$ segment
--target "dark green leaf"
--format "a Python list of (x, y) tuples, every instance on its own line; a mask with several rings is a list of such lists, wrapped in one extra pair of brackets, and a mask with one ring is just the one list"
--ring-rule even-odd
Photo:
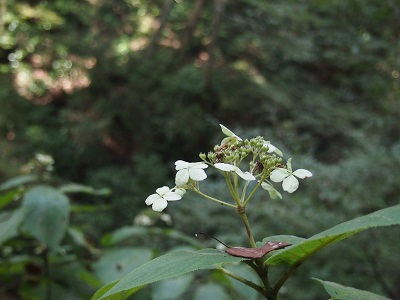
[(0, 245), (9, 239), (17, 235), (18, 233), (18, 229), (22, 221), (24, 216), (24, 213), (21, 208), (9, 214), (10, 215), (7, 220), (0, 223)]
[(167, 300), (180, 299), (180, 297), (187, 289), (191, 284), (193, 280), (193, 274), (186, 274), (184, 275), (168, 279), (155, 283), (152, 289), (152, 295), (153, 299), (162, 300)]
[(111, 194), (111, 190), (106, 188), (98, 189), (96, 189), (92, 187), (80, 184), (74, 183), (70, 183), (59, 187), (59, 190), (64, 193), (83, 193), (95, 195), (99, 195), (103, 196)]
[(104, 295), (112, 288), (117, 284), (119, 283), (119, 279), (118, 281), (113, 282), (103, 287), (97, 291), (96, 292), (91, 299), (92, 300), (96, 300), (102, 298), (102, 299), (113, 300), (123, 300), (129, 297), (129, 296), (133, 294), (137, 291), (143, 287), (138, 287), (123, 291), (117, 294), (103, 298), (103, 294)]
[(190, 272), (201, 269), (212, 269), (227, 263), (238, 262), (243, 260), (246, 258), (234, 257), (214, 249), (204, 249), (202, 250), (193, 252), (191, 251), (180, 251), (172, 252), (157, 258), (139, 267), (124, 277), (113, 287), (99, 299), (108, 299), (107, 297), (112, 296), (112, 298), (128, 290), (161, 280), (163, 280)]
[(57, 247), (60, 243), (64, 235), (69, 223), (69, 215), (70, 207), (68, 198), (56, 189), (46, 186), (39, 186), (32, 189), (25, 194), (22, 206), (24, 214), (24, 220), (22, 229), (43, 242), (51, 248)]
[(324, 287), (328, 294), (335, 300), (390, 300), (390, 299), (370, 292), (349, 287), (337, 283), (321, 280), (316, 278), (312, 278), (321, 283)]
[(291, 265), (297, 264), (302, 262), (315, 253), (324, 247), (335, 242), (337, 242), (364, 230), (369, 228), (396, 225), (400, 225), (400, 205), (387, 208), (375, 212), (337, 225), (331, 228), (313, 236), (307, 239), (294, 244), (274, 254), (274, 252), (265, 262), (270, 265), (278, 265), (283, 263), (287, 263)]
[(105, 251), (100, 260), (96, 262), (93, 266), (94, 271), (99, 279), (104, 283), (109, 283), (121, 278), (126, 275), (132, 270), (149, 261), (152, 257), (152, 252), (150, 249), (142, 248), (124, 247), (126, 248), (118, 248)]

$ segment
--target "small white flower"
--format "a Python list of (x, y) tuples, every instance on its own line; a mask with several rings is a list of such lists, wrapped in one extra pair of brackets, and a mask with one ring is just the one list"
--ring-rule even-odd
[(180, 200), (185, 192), (185, 190), (181, 189), (171, 189), (167, 186), (163, 186), (163, 187), (157, 189), (155, 194), (149, 195), (145, 201), (146, 205), (152, 205), (152, 209), (155, 211), (160, 212), (166, 208), (168, 204), (168, 201), (175, 201)]
[(221, 124), (219, 124), (223, 133), (228, 137), (225, 138), (221, 141), (221, 145), (223, 145), (229, 142), (229, 141), (236, 140), (241, 142), (243, 140), (240, 137), (235, 134), (230, 130), (228, 128)]
[(291, 164), (291, 159), (289, 159), (287, 163), (287, 165), (288, 169), (280, 168), (275, 169), (271, 172), (270, 177), (271, 181), (276, 182), (282, 182), (282, 184), (283, 190), (289, 192), (287, 193), (292, 193), (298, 189), (299, 183), (299, 182), (296, 177), (301, 178), (299, 179), (304, 179), (312, 176), (312, 173), (310, 171), (303, 169), (299, 169), (293, 172), (292, 173)]
[(268, 141), (267, 141), (263, 143), (263, 147), (267, 147), (268, 148), (267, 152), (269, 153), (273, 153), (274, 152), (280, 156), (283, 156), (283, 154), (278, 148), (273, 145)]
[(204, 170), (204, 169), (208, 167), (208, 165), (204, 163), (200, 162), (191, 163), (181, 160), (179, 160), (175, 162), (176, 170), (178, 171), (175, 178), (175, 182), (178, 187), (181, 186), (185, 185), (189, 180), (189, 178), (195, 181), (201, 181), (207, 178), (207, 176)]
[(266, 182), (262, 182), (261, 185), (261, 187), (265, 190), (267, 190), (271, 198), (274, 199), (278, 198), (282, 199), (282, 195), (270, 184)]
[(54, 164), (54, 160), (52, 156), (45, 154), (41, 153), (37, 153), (36, 152), (35, 157), (40, 163), (47, 165), (52, 165)]
[(233, 165), (224, 163), (217, 163), (213, 166), (220, 170), (226, 172), (234, 172), (243, 179), (247, 181), (251, 181), (257, 179), (249, 172), (244, 172), (242, 171), (237, 167)]

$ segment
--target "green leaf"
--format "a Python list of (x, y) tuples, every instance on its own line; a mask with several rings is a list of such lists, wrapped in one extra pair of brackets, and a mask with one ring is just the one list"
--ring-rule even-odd
[[(197, 290), (194, 296), (194, 300), (213, 299), (224, 300), (228, 300), (232, 297), (228, 295), (222, 287), (221, 285), (218, 285), (214, 283), (210, 283), (210, 284), (203, 285), (199, 288)], [(245, 299), (249, 299), (247, 298), (242, 298)]]
[[(286, 242), (292, 244), (292, 245), (297, 244), (307, 239), (290, 235), (275, 235), (277, 236), (272, 236), (264, 238), (261, 242), (258, 242), (256, 243), (257, 247), (261, 247), (265, 245), (268, 241), (277, 242)], [(276, 251), (283, 251), (283, 249), (279, 250), (273, 250), (275, 251), (270, 253), (279, 253)]]
[(22, 229), (46, 244), (53, 249), (59, 245), (64, 235), (69, 223), (69, 215), (70, 207), (68, 198), (64, 194), (53, 188), (46, 186), (37, 186), (26, 193), (22, 204), (22, 208), (24, 212), (24, 220)]
[(106, 188), (100, 189), (96, 189), (92, 187), (80, 184), (74, 183), (70, 183), (59, 187), (60, 191), (64, 193), (84, 193), (88, 194), (104, 196), (109, 195), (111, 194), (111, 190)]
[(240, 261), (245, 260), (245, 258), (231, 256), (223, 252), (218, 251), (214, 249), (204, 249), (197, 251), (180, 251), (172, 252), (157, 258), (137, 268), (124, 277), (113, 287), (99, 299), (108, 299), (107, 297), (112, 296), (112, 299), (125, 291), (161, 280), (167, 279), (190, 272), (201, 269), (212, 269), (227, 263), (239, 262)]
[(0, 209), (1, 209), (6, 206), (15, 199), (18, 199), (22, 193), (22, 189), (14, 189), (2, 195), (0, 195)]
[(152, 298), (159, 300), (167, 300), (180, 299), (182, 294), (184, 293), (191, 284), (194, 278), (193, 274), (186, 274), (184, 275), (168, 279), (155, 283), (152, 289)]
[(107, 284), (121, 278), (126, 275), (132, 270), (147, 262), (151, 259), (153, 255), (151, 250), (146, 248), (120, 247), (122, 248), (113, 249), (105, 251), (100, 260), (93, 264), (93, 269), (97, 276), (103, 283)]
[(10, 214), (11, 216), (6, 221), (0, 222), (0, 245), (9, 239), (13, 237), (18, 235), (18, 229), (23, 219), (24, 215), (22, 209), (19, 209)]
[(278, 265), (283, 263), (287, 263), (290, 265), (299, 264), (324, 247), (335, 242), (342, 240), (366, 229), (376, 227), (396, 225), (400, 225), (400, 205), (386, 208), (364, 216), (342, 223), (302, 241), (295, 243), (291, 246), (271, 255), (265, 262), (267, 265)]
[(19, 187), (22, 185), (29, 183), (35, 182), (37, 179), (38, 178), (34, 175), (24, 175), (16, 177), (15, 177), (6, 181), (0, 185), (0, 191)]
[(321, 283), (324, 287), (328, 294), (335, 300), (390, 300), (390, 299), (370, 292), (349, 287), (337, 283), (321, 280), (316, 278), (312, 278)]
[[(130, 289), (108, 297), (102, 299), (115, 300), (123, 300), (127, 298), (134, 293), (142, 288), (143, 287), (135, 287), (137, 288)], [(91, 300), (95, 300), (99, 299), (104, 295), (120, 281), (118, 280), (107, 285), (98, 290), (92, 297)]]

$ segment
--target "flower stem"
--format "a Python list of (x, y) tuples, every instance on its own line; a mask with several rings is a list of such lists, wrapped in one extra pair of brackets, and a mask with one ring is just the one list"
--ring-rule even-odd
[(256, 244), (253, 236), (251, 230), (249, 222), (245, 211), (245, 207), (243, 206), (236, 206), (237, 210), (245, 226), (246, 230), (249, 240), (250, 244), (252, 248), (256, 248)]
[(211, 200), (218, 203), (222, 205), (228, 206), (234, 208), (236, 208), (236, 206), (232, 204), (219, 200), (206, 194), (205, 194), (198, 190), (195, 190), (193, 191), (200, 195), (206, 198), (207, 199)]
[(227, 184), (231, 194), (237, 205), (240, 205), (240, 200), (238, 196), (238, 194), (235, 189), (233, 185), (232, 184), (231, 179), (229, 173), (228, 174), (224, 173), (224, 176), (226, 180)]

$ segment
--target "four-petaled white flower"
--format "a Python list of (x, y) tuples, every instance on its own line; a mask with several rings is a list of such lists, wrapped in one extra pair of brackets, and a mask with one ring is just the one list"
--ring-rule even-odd
[(213, 166), (222, 171), (229, 172), (235, 171), (234, 172), (243, 179), (247, 181), (251, 181), (257, 179), (249, 172), (245, 172), (241, 171), (238, 167), (230, 164), (222, 163), (217, 163)]
[(274, 170), (271, 172), (270, 177), (271, 181), (276, 182), (282, 182), (282, 184), (283, 190), (289, 192), (287, 193), (292, 193), (297, 190), (298, 186), (299, 186), (299, 182), (296, 177), (297, 177), (301, 179), (307, 178), (312, 176), (312, 173), (310, 171), (303, 169), (299, 169), (293, 172), (292, 173), (291, 163), (291, 159), (289, 159), (287, 163), (287, 169), (282, 168), (278, 168)]
[(185, 190), (183, 189), (171, 189), (167, 186), (164, 186), (157, 189), (155, 194), (149, 195), (145, 201), (146, 205), (152, 205), (152, 209), (155, 211), (160, 212), (166, 208), (168, 204), (168, 201), (176, 201), (181, 199), (185, 192)]
[(278, 148), (273, 145), (268, 141), (266, 141), (263, 143), (263, 147), (268, 147), (268, 148), (267, 152), (270, 153), (274, 152), (280, 156), (283, 156), (283, 154)]
[(235, 134), (230, 130), (228, 128), (221, 124), (219, 124), (223, 133), (228, 136), (221, 141), (221, 146), (228, 143), (228, 142), (237, 140), (238, 141), (243, 141), (240, 137)]
[(189, 181), (189, 178), (195, 181), (201, 181), (207, 178), (207, 176), (204, 170), (204, 169), (208, 167), (208, 165), (204, 163), (200, 162), (191, 163), (181, 160), (179, 160), (175, 162), (176, 170), (178, 171), (175, 178), (175, 182), (178, 187), (183, 186)]

